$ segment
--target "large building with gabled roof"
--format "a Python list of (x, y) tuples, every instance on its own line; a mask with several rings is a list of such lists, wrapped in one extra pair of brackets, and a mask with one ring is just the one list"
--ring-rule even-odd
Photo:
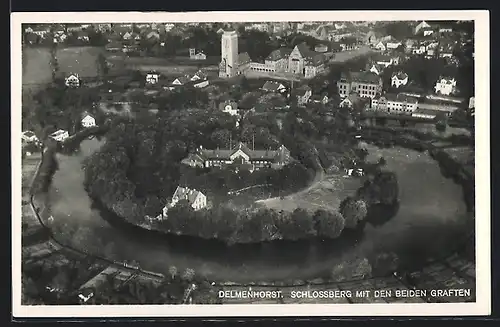
[(250, 149), (245, 143), (239, 142), (235, 147), (228, 149), (205, 149), (201, 146), (191, 153), (180, 163), (193, 167), (207, 168), (214, 167), (232, 167), (238, 170), (248, 170), (252, 171), (261, 168), (267, 168), (280, 169), (292, 160), (288, 149), (282, 144), (278, 149), (274, 150), (269, 149), (263, 150)]
[(295, 46), (294, 49), (280, 48), (273, 51), (266, 57), (263, 63), (259, 62), (252, 62), (248, 53), (238, 53), (238, 34), (234, 31), (223, 33), (221, 42), (222, 50), (221, 61), (219, 65), (219, 76), (223, 78), (229, 78), (249, 72), (265, 75), (284, 75), (292, 75), (302, 78), (312, 78), (323, 72), (328, 58), (325, 53), (321, 53), (310, 49), (308, 45), (304, 42)]

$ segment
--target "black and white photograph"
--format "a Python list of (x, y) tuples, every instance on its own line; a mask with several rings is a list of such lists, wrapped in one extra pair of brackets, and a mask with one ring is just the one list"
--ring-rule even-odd
[(361, 315), (472, 315), (490, 313), (489, 16), (487, 11), (268, 12), (126, 13), (12, 13), (12, 42), (13, 310), (20, 317), (190, 316)]

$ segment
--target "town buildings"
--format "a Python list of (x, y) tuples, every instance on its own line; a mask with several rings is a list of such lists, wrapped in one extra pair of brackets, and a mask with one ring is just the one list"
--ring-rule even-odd
[(418, 108), (412, 113), (412, 117), (421, 118), (431, 120), (436, 118), (439, 113), (440, 112), (435, 110), (422, 108)]
[(262, 88), (264, 91), (271, 92), (281, 93), (286, 91), (286, 87), (281, 83), (274, 81), (267, 81), (263, 86)]
[(312, 95), (312, 89), (307, 85), (303, 85), (293, 91), (293, 95), (296, 97), (298, 106), (305, 106), (309, 101)]
[(184, 187), (178, 186), (175, 191), (172, 197), (171, 201), (168, 205), (164, 207), (163, 212), (163, 216), (168, 216), (168, 210), (176, 205), (180, 201), (184, 200), (188, 202), (188, 203), (195, 211), (203, 209), (207, 207), (207, 199), (206, 195), (201, 192), (197, 190), (188, 188), (189, 187)]
[(39, 140), (34, 132), (30, 131), (24, 131), (21, 136), (23, 141), (30, 143), (34, 143), (39, 141)]
[(393, 94), (389, 93), (373, 99), (371, 105), (373, 110), (385, 112), (391, 114), (402, 114), (411, 115), (417, 109), (418, 101), (417, 99), (403, 94)]
[(75, 88), (80, 86), (80, 78), (78, 74), (69, 74), (65, 79), (65, 84), (68, 88), (69, 87)]
[(65, 140), (69, 137), (69, 135), (68, 131), (63, 130), (59, 130), (51, 134), (50, 135), (51, 138), (59, 142), (63, 142)]
[(206, 60), (207, 57), (206, 56), (202, 51), (198, 50), (198, 52), (195, 48), (191, 48), (190, 47), (189, 52), (190, 59), (195, 60)]
[(94, 127), (96, 126), (96, 122), (95, 118), (90, 115), (91, 114), (85, 113), (82, 115), (83, 117), (81, 121), (82, 127), (87, 128)]
[(223, 112), (227, 113), (233, 116), (235, 116), (239, 115), (239, 111), (238, 106), (236, 102), (229, 100), (227, 100), (219, 104), (219, 109)]
[(341, 79), (337, 82), (337, 86), (340, 97), (344, 98), (344, 97), (348, 96), (351, 92), (355, 92), (359, 94), (359, 96), (364, 97), (374, 98), (382, 92), (382, 86), (383, 88), (382, 80), (379, 76), (371, 72), (351, 72), (346, 74), (342, 74)]
[(455, 93), (456, 92), (457, 84), (455, 79), (454, 78), (446, 77), (440, 77), (437, 81), (434, 88), (436, 94), (447, 95), (451, 95)]
[(267, 58), (265, 60), (265, 65), (270, 69), (276, 72), (280, 73), (287, 72), (288, 70), (289, 57), (292, 51), (289, 49), (285, 48), (281, 48), (271, 52)]
[(400, 72), (394, 72), (391, 78), (391, 86), (397, 88), (398, 88), (401, 86), (407, 85), (408, 81), (408, 76), (406, 73)]
[(369, 71), (377, 75), (383, 74), (382, 73), (385, 67), (378, 64), (372, 64), (370, 67)]
[(341, 107), (354, 108), (362, 102), (362, 99), (357, 93), (353, 92), (354, 93), (351, 93), (340, 102), (339, 106)]
[(146, 84), (154, 85), (158, 83), (159, 82), (160, 74), (156, 72), (150, 72), (146, 74)]
[(234, 147), (229, 149), (205, 149), (201, 146), (191, 153), (184, 159), (181, 162), (186, 165), (193, 167), (233, 167), (238, 170), (243, 169), (253, 171), (262, 168), (267, 168), (280, 169), (291, 161), (290, 151), (282, 145), (276, 150), (259, 150), (251, 149), (245, 144), (241, 142)]
[(222, 35), (221, 41), (222, 47), (221, 61), (219, 65), (219, 76), (223, 78), (230, 78), (247, 72), (260, 73), (264, 76), (269, 76), (270, 74), (281, 75), (285, 77), (290, 74), (302, 78), (312, 78), (325, 71), (325, 65), (327, 58), (324, 53), (317, 52), (312, 50), (304, 43), (298, 44), (293, 50), (282, 48), (272, 51), (263, 63), (253, 62), (247, 53), (238, 53), (238, 34), (234, 31), (225, 31)]

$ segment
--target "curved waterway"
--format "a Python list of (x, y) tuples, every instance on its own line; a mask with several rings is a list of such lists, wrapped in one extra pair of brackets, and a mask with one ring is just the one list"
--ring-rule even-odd
[[(284, 242), (269, 244), (237, 246), (229, 248), (217, 242), (172, 236), (157, 235), (124, 226), (119, 218), (97, 207), (88, 196), (83, 186), (84, 173), (81, 164), (84, 159), (100, 148), (104, 141), (95, 139), (82, 141), (79, 153), (71, 155), (58, 154), (59, 169), (56, 173), (46, 200), (54, 219), (53, 224), (66, 223), (85, 227), (106, 245), (112, 244), (114, 260), (135, 260), (146, 270), (168, 273), (168, 268), (175, 265), (179, 271), (188, 267), (215, 280), (228, 280), (241, 282), (263, 280), (302, 279), (318, 277), (338, 264), (354, 259), (368, 257), (381, 252), (394, 252), (401, 258), (421, 264), (427, 259), (444, 254), (454, 248), (470, 227), (466, 227), (467, 215), (460, 186), (442, 176), (438, 165), (428, 154), (400, 148), (380, 149), (374, 146), (367, 146), (373, 161), (382, 156), (387, 160), (387, 169), (397, 172), (400, 191), (400, 206), (392, 217), (380, 217), (365, 225), (362, 232), (354, 233), (339, 240), (310, 242)], [(86, 244), (82, 242), (78, 247), (85, 248)]]

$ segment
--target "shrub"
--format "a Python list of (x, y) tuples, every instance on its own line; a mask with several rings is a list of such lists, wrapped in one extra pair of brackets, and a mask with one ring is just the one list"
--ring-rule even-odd
[(340, 205), (340, 211), (345, 220), (345, 228), (356, 228), (359, 222), (363, 220), (367, 214), (367, 205), (365, 201), (356, 199), (351, 197), (347, 197)]
[(187, 281), (189, 282), (193, 280), (195, 276), (195, 272), (194, 269), (188, 268), (183, 272), (182, 277), (182, 279)]
[(317, 210), (313, 217), (315, 228), (317, 235), (330, 238), (336, 238), (340, 236), (345, 226), (345, 219), (340, 213), (336, 212), (329, 212), (325, 210)]

